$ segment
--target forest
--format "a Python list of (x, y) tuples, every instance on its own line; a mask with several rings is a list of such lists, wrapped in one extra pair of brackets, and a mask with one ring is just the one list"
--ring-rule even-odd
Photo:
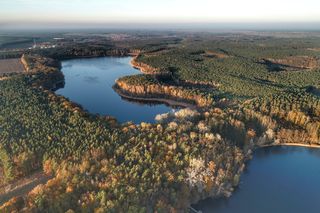
[[(320, 37), (279, 37), (236, 34), (192, 34), (178, 33), (174, 36), (153, 34), (148, 36), (135, 33), (128, 41), (108, 41), (94, 37), (95, 41), (72, 47), (73, 43), (57, 49), (25, 51), (21, 58), (27, 72), (8, 75), (6, 79), (0, 81), (0, 186), (4, 186), (38, 171), (52, 177), (46, 184), (39, 185), (23, 197), (15, 197), (1, 205), (0, 211), (61, 212), (186, 212), (191, 204), (208, 197), (229, 197), (238, 184), (242, 173), (255, 148), (268, 145), (300, 143), (310, 145), (320, 145), (320, 100), (319, 96), (320, 62)], [(63, 81), (59, 60), (67, 58), (134, 55), (132, 63), (137, 69), (148, 66), (142, 74), (124, 77), (117, 80), (114, 87), (131, 97), (159, 97), (191, 103), (195, 107), (157, 115), (155, 123), (120, 123), (113, 117), (91, 114), (66, 98), (54, 93), (55, 86)]]

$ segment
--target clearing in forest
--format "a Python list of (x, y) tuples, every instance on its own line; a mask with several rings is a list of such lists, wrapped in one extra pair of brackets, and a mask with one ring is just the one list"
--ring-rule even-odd
[(8, 73), (12, 73), (23, 72), (24, 71), (24, 67), (20, 60), (20, 58), (16, 58), (12, 59), (4, 59), (0, 60), (0, 75), (3, 74)]

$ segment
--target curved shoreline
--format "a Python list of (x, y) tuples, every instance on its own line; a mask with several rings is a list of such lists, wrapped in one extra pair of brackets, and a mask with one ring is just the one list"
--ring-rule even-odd
[[(157, 68), (152, 67), (146, 64), (144, 65), (148, 67), (144, 67), (138, 64), (137, 65), (136, 58), (139, 56), (133, 56), (132, 59), (131, 59), (129, 64), (134, 68), (139, 70), (141, 73), (146, 74), (157, 74), (157, 72), (155, 72), (156, 69), (157, 71)], [(153, 71), (151, 71), (149, 70), (148, 72), (148, 69), (150, 69), (155, 70)]]
[[(161, 103), (167, 104), (170, 106), (179, 106), (192, 109), (196, 109), (197, 107), (196, 105), (181, 101), (178, 101), (167, 98), (161, 98), (141, 97), (137, 97), (126, 94), (121, 90), (121, 88), (114, 87), (115, 91), (122, 97), (131, 100), (142, 101), (153, 101)], [(158, 74), (152, 71), (148, 72), (146, 69), (148, 68), (145, 68), (136, 64), (135, 61), (137, 57), (138, 56), (133, 56), (129, 63), (133, 68), (138, 69), (141, 73), (146, 74)], [(156, 71), (156, 68), (149, 67), (152, 69), (155, 69)]]
[(144, 101), (149, 102), (147, 101), (152, 101), (167, 104), (170, 106), (178, 106), (192, 109), (196, 109), (197, 108), (196, 106), (185, 102), (172, 100), (172, 99), (165, 98), (161, 98), (143, 97), (137, 97), (128, 95), (122, 92), (120, 88), (115, 88), (114, 86), (114, 88), (118, 95), (129, 100)]
[[(197, 107), (194, 105), (190, 104), (180, 101), (182, 102), (177, 101), (167, 98), (158, 98), (136, 97), (128, 95), (127, 95), (121, 92), (121, 89), (118, 90), (120, 91), (116, 91), (120, 96), (125, 98), (135, 100), (142, 101), (154, 101), (162, 103), (166, 103), (170, 105), (175, 106), (192, 107)], [(273, 143), (271, 144), (267, 144), (259, 146), (257, 147), (266, 148), (264, 147), (279, 146), (297, 146), (311, 148), (320, 148), (320, 145), (311, 144), (293, 143)], [(139, 69), (141, 73), (147, 74), (141, 70), (142, 69), (136, 68)], [(130, 61), (134, 60), (135, 57), (132, 57), (134, 58)], [(130, 63), (132, 66), (131, 62)]]

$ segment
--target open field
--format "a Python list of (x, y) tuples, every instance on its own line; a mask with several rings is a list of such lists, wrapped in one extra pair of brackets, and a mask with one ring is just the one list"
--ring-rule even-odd
[(20, 60), (21, 59), (14, 58), (16, 59), (6, 59), (0, 60), (0, 76), (1, 74), (10, 73), (22, 72), (24, 71), (24, 67)]

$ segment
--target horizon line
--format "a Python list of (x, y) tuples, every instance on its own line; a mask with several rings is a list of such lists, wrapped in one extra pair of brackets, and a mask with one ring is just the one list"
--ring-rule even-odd
[(274, 29), (283, 31), (284, 30), (304, 29), (315, 30), (320, 30), (320, 21), (304, 21), (298, 22), (294, 21), (272, 22), (259, 22), (255, 21), (249, 22), (244, 22), (240, 21), (236, 22), (200, 22), (196, 21), (192, 22), (137, 22), (134, 21), (130, 22), (21, 22), (13, 24), (13, 23), (0, 23), (0, 28), (3, 30), (12, 30), (19, 29), (23, 30), (40, 29), (76, 29), (205, 29), (212, 30), (216, 29), (233, 30), (264, 30), (262, 29), (270, 30)]

